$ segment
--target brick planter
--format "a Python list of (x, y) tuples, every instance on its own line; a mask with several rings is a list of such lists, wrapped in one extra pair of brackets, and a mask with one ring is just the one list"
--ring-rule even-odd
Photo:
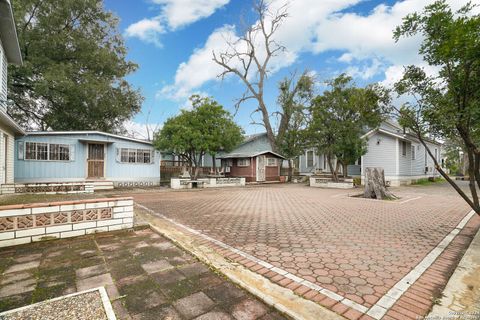
[(0, 247), (4, 247), (55, 238), (62, 238), (85, 235), (90, 233), (111, 231), (133, 227), (133, 198), (129, 197), (115, 198), (92, 199), (77, 201), (69, 201), (0, 206)]

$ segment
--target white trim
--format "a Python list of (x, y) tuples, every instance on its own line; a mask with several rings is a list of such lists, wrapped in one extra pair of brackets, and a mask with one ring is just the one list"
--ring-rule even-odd
[(381, 298), (370, 308), (366, 314), (378, 320), (380, 320), (388, 311), (410, 287), (413, 284), (419, 279), (422, 275), (435, 261), (461, 231), (475, 213), (473, 210), (466, 215), (448, 235), (444, 237), (440, 243), (424, 257), (420, 263), (399, 281)]
[(38, 136), (45, 135), (83, 135), (96, 134), (111, 137), (130, 141), (147, 144), (152, 145), (152, 142), (150, 141), (127, 137), (109, 133), (98, 131), (31, 131), (25, 133), (26, 136), (33, 135), (40, 135)]
[(79, 295), (96, 291), (98, 291), (101, 299), (106, 316), (108, 320), (115, 320), (117, 319), (114, 312), (107, 293), (103, 286), (99, 287), (69, 294), (62, 296), (42, 301), (32, 304), (0, 313), (0, 318), (7, 315), (14, 313), (32, 308), (35, 308), (40, 305), (61, 300), (66, 298), (73, 297)]
[(399, 151), (400, 153), (399, 146), (399, 140), (397, 137), (395, 141), (396, 145), (395, 150), (396, 150), (395, 163), (395, 173), (398, 177), (399, 173), (399, 157), (400, 159)]

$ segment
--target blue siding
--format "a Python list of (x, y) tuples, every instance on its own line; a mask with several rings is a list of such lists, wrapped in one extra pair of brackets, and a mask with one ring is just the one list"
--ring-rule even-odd
[[(15, 182), (65, 181), (77, 181), (87, 179), (87, 156), (88, 140), (102, 142), (106, 144), (105, 157), (105, 179), (119, 182), (124, 181), (146, 181), (158, 184), (160, 177), (160, 152), (154, 151), (153, 163), (149, 164), (140, 164), (122, 163), (116, 160), (116, 148), (154, 149), (150, 144), (138, 142), (100, 134), (60, 134), (58, 135), (27, 135), (16, 139), (15, 144)], [(19, 142), (31, 142), (68, 144), (74, 147), (74, 157), (69, 161), (55, 161), (25, 160), (19, 159), (18, 148)]]

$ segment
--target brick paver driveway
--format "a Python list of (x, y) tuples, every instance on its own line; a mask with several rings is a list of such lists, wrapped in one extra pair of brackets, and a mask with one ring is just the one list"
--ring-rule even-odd
[[(229, 256), (282, 285), (351, 319), (364, 318), (414, 318), (427, 313), (433, 301), (445, 284), (449, 275), (480, 224), (480, 217), (466, 217), (470, 210), (451, 189), (443, 187), (410, 187), (396, 188), (395, 193), (402, 198), (396, 201), (379, 201), (348, 197), (353, 191), (311, 188), (299, 185), (267, 185), (244, 188), (134, 194), (136, 201), (156, 212), (243, 252), (244, 256), (233, 254)], [(266, 268), (244, 258), (250, 256), (267, 263)]]

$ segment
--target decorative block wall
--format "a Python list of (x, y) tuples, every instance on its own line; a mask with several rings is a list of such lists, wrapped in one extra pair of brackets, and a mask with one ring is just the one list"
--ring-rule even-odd
[(87, 182), (50, 182), (46, 183), (26, 183), (4, 184), (0, 186), (0, 194), (24, 193), (37, 194), (61, 194), (84, 193), (93, 193), (95, 188), (94, 189), (94, 184)]
[(0, 247), (4, 247), (55, 238), (64, 238), (83, 235), (98, 232), (105, 232), (133, 227), (133, 198), (129, 197), (115, 198), (92, 199), (77, 201), (70, 201), (46, 203), (39, 203), (20, 205), (0, 206)]

